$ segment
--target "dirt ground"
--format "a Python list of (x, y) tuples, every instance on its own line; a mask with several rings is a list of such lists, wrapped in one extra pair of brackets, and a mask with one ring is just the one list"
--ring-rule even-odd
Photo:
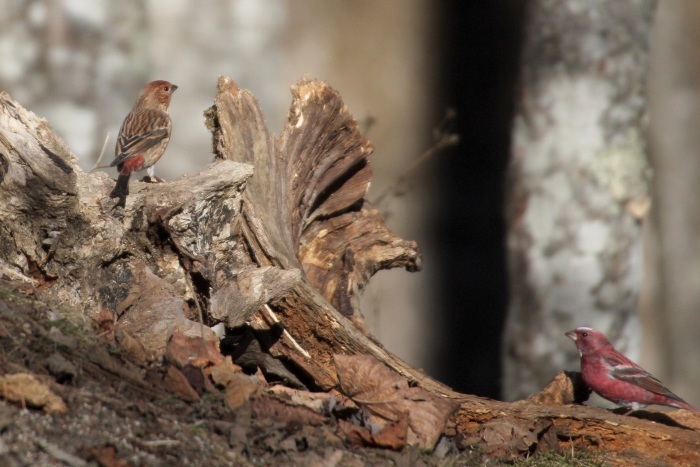
[[(306, 407), (293, 406), (261, 384), (255, 395), (233, 410), (224, 392), (211, 387), (192, 397), (163, 383), (167, 365), (163, 359), (147, 365), (136, 365), (124, 357), (115, 346), (98, 336), (92, 324), (66, 310), (56, 310), (23, 294), (0, 288), (0, 379), (19, 374), (28, 377), (19, 384), (19, 397), (0, 399), (0, 466), (47, 465), (95, 465), (114, 466), (137, 465), (442, 465), (478, 465), (483, 458), (475, 452), (457, 452), (450, 440), (443, 439), (434, 453), (424, 453), (408, 446), (398, 451), (364, 446), (350, 439), (341, 426), (358, 415), (329, 410), (312, 411)], [(32, 387), (48, 393), (48, 402), (31, 398)]]

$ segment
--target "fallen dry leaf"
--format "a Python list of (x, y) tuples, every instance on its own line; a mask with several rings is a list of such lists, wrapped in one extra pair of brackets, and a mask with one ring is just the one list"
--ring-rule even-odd
[(140, 341), (129, 334), (121, 325), (114, 326), (113, 335), (114, 340), (119, 347), (121, 354), (134, 363), (140, 366), (145, 366), (149, 361), (153, 360), (153, 356), (148, 354), (148, 352)]
[(384, 425), (397, 422), (404, 413), (408, 414), (408, 424), (407, 443), (413, 445), (417, 445), (423, 449), (433, 449), (449, 418), (459, 408), (459, 402), (438, 397), (419, 387), (411, 387), (406, 378), (398, 374), (370, 355), (358, 355), (354, 356), (334, 355), (334, 362), (340, 383), (341, 391), (359, 405), (365, 407), (373, 415), (382, 420)]
[(237, 409), (262, 391), (262, 386), (254, 381), (257, 377), (255, 376), (251, 377), (242, 373), (241, 367), (233, 363), (230, 356), (226, 356), (222, 362), (206, 369), (205, 373), (209, 375), (214, 383), (225, 388), (225, 399), (228, 406), (232, 409)]
[(225, 392), (225, 399), (228, 406), (234, 410), (240, 407), (262, 391), (262, 387), (252, 381), (250, 377), (240, 372), (234, 374), (227, 384)]
[(211, 376), (212, 380), (218, 385), (225, 387), (235, 378), (234, 375), (242, 371), (241, 367), (233, 363), (230, 356), (226, 356), (222, 362), (207, 369), (207, 373)]
[(328, 417), (319, 414), (303, 406), (291, 405), (273, 398), (267, 397), (255, 399), (251, 403), (253, 414), (258, 418), (265, 419), (267, 418), (282, 422), (289, 422), (300, 423), (304, 425), (309, 425), (318, 426), (328, 421)]
[(372, 436), (374, 443), (379, 447), (386, 448), (399, 451), (407, 444), (408, 422), (408, 413), (402, 413), (396, 421), (387, 426), (379, 432)]
[(198, 393), (190, 384), (186, 377), (180, 370), (173, 366), (169, 365), (163, 378), (163, 386), (183, 399), (189, 401), (198, 401), (200, 398)]
[(201, 395), (208, 387), (205, 383), (205, 377), (203, 373), (203, 369), (201, 368), (190, 365), (186, 365), (179, 369), (185, 377), (192, 388), (196, 390)]
[(67, 407), (61, 398), (52, 392), (47, 385), (37, 379), (34, 375), (26, 373), (18, 373), (0, 377), (0, 396), (9, 401), (16, 402), (33, 407), (42, 409), (48, 413), (63, 413), (67, 412)]
[(201, 338), (202, 337), (190, 337), (180, 332), (174, 332), (167, 344), (165, 355), (167, 360), (181, 368), (188, 364), (197, 367), (203, 368), (212, 365), (218, 365), (224, 361), (224, 357), (218, 350), (214, 341)]
[(106, 445), (102, 446), (98, 446), (91, 449), (87, 459), (98, 463), (100, 467), (126, 467), (130, 464), (126, 460), (118, 458), (116, 448), (111, 445)]
[(399, 417), (397, 421), (386, 426), (377, 433), (373, 435), (368, 428), (357, 425), (342, 419), (338, 420), (338, 429), (341, 435), (351, 444), (367, 447), (377, 447), (399, 451), (406, 445), (408, 428), (408, 416), (404, 413)]
[(344, 439), (346, 439), (350, 444), (358, 446), (373, 446), (372, 436), (370, 432), (367, 428), (358, 425), (345, 420), (340, 419), (337, 421), (338, 425), (338, 430)]
[(295, 389), (280, 385), (276, 385), (269, 389), (274, 394), (295, 405), (301, 405), (307, 407), (312, 410), (319, 413), (328, 413), (331, 408), (337, 404), (336, 397), (329, 393), (310, 392), (305, 390)]

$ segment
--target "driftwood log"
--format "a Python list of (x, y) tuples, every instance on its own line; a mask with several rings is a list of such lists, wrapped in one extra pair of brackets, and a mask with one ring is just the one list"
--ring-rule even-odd
[[(364, 199), (372, 175), (368, 159), (372, 150), (337, 91), (321, 81), (303, 80), (292, 88), (293, 100), (286, 126), (277, 138), (268, 130), (255, 97), (228, 78), (221, 77), (214, 103), (204, 114), (213, 137), (214, 161), (197, 175), (162, 184), (133, 183), (125, 209), (116, 208), (107, 195), (115, 182), (103, 174), (87, 174), (77, 167), (77, 159), (44, 121), (26, 110), (4, 93), (0, 98), (0, 278), (87, 317), (112, 316), (120, 334), (138, 342), (147, 360), (162, 355), (173, 333), (219, 341), (210, 326), (224, 322), (229, 332), (221, 343), (242, 366), (260, 367), (268, 378), (311, 391), (336, 391), (367, 405), (374, 414), (392, 421), (392, 409), (408, 413), (409, 441), (431, 449), (441, 432), (454, 436), (459, 447), (478, 446), (499, 456), (518, 456), (540, 452), (579, 449), (607, 452), (610, 463), (631, 464), (652, 460), (675, 465), (700, 465), (700, 418), (683, 411), (668, 413), (637, 412), (637, 416), (623, 416), (604, 410), (576, 405), (580, 383), (563, 372), (541, 393), (525, 401), (505, 403), (457, 393), (386, 351), (365, 329), (358, 303), (360, 294), (371, 276), (380, 269), (402, 267), (412, 272), (421, 269), (419, 247), (390, 233), (380, 213)], [(439, 429), (428, 435), (420, 425), (427, 419)], [(391, 391), (402, 396), (398, 409)], [(375, 379), (376, 387), (360, 384)]]

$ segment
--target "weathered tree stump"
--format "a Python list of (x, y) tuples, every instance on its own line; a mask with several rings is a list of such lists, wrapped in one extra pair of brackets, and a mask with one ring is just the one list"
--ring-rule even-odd
[(133, 183), (125, 209), (116, 209), (107, 195), (115, 183), (103, 174), (84, 173), (76, 166), (76, 158), (45, 123), (2, 93), (0, 99), (0, 275), (18, 288), (35, 291), (44, 299), (78, 311), (90, 318), (113, 316), (120, 334), (138, 340), (148, 358), (162, 355), (173, 332), (217, 340), (209, 326), (222, 322), (246, 344), (236, 349), (238, 358), (292, 385), (316, 391), (340, 391), (383, 420), (408, 426), (409, 442), (432, 448), (450, 415), (460, 406), (450, 430), (463, 446), (478, 444), (499, 457), (572, 448), (608, 451), (616, 462), (632, 451), (637, 458), (700, 463), (700, 418), (681, 411), (654, 416), (657, 423), (572, 404), (575, 385), (563, 374), (536, 398), (511, 404), (456, 393), (386, 351), (365, 329), (357, 300), (370, 277), (380, 269), (402, 267), (413, 272), (421, 268), (417, 244), (396, 237), (388, 229), (379, 213), (364, 198), (372, 175), (368, 159), (372, 149), (336, 91), (321, 81), (301, 80), (294, 88), (289, 120), (278, 139), (269, 132), (255, 98), (228, 78), (220, 78), (214, 105), (204, 113), (213, 137), (214, 161), (195, 176), (163, 184)]
[[(422, 380), (424, 376), (386, 351), (365, 332), (357, 305), (358, 294), (376, 270), (397, 267), (418, 271), (421, 257), (416, 244), (398, 238), (389, 231), (379, 213), (364, 200), (372, 174), (367, 159), (373, 148), (360, 133), (355, 122), (337, 92), (324, 83), (303, 80), (293, 88), (293, 101), (288, 123), (278, 139), (274, 140), (265, 126), (261, 112), (254, 97), (227, 78), (221, 78), (215, 104), (207, 113), (213, 134), (217, 159), (247, 163), (260, 168), (249, 181), (243, 194), (239, 243), (249, 255), (235, 279), (212, 293), (213, 314), (233, 328), (249, 323), (260, 336), (273, 336), (274, 340), (263, 343), (274, 356), (282, 357), (302, 369), (314, 387), (329, 389), (338, 385), (332, 360), (334, 354), (371, 354), (411, 380)], [(449, 393), (448, 389), (432, 381), (428, 384), (433, 390)], [(250, 292), (257, 285), (259, 293), (242, 292), (243, 287)], [(244, 300), (253, 301), (241, 307)]]

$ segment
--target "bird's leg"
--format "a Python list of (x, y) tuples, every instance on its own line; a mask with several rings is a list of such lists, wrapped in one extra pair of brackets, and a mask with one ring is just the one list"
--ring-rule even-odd
[(621, 408), (625, 409), (625, 411), (620, 413), (622, 415), (628, 415), (629, 413), (643, 409), (646, 407), (646, 404), (642, 404), (635, 402), (625, 402), (622, 406)]
[(120, 198), (116, 204), (113, 208), (120, 207), (125, 208), (126, 197), (129, 193), (129, 179), (131, 174), (128, 170), (126, 171), (122, 171), (119, 175), (116, 184), (114, 188), (110, 194), (110, 198)]
[(621, 412), (620, 415), (627, 415), (632, 412), (636, 410), (635, 409), (634, 407), (621, 407), (625, 409), (625, 411)]
[(147, 168), (147, 173), (148, 175), (142, 179), (143, 182), (154, 183), (163, 183), (166, 181), (163, 179), (155, 176), (155, 167), (154, 165)]

